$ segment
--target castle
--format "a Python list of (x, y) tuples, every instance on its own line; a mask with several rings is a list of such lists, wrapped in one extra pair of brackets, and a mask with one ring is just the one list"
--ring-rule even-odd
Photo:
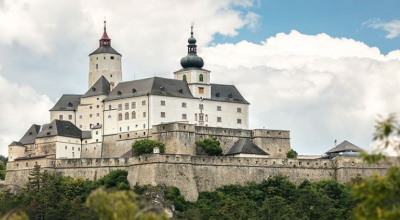
[[(63, 95), (50, 111), (50, 123), (42, 125), (32, 125), (20, 140), (12, 142), (9, 146), (9, 162), (7, 166), (6, 185), (17, 188), (23, 186), (27, 179), (29, 171), (37, 164), (46, 170), (57, 172), (63, 175), (93, 179), (103, 176), (114, 169), (123, 169), (129, 172), (128, 180), (132, 184), (163, 184), (177, 186), (189, 200), (196, 200), (198, 191), (209, 190), (228, 184), (244, 184), (249, 181), (259, 181), (278, 174), (289, 176), (289, 179), (297, 183), (304, 179), (315, 181), (325, 179), (336, 179), (340, 182), (346, 182), (352, 177), (370, 175), (374, 172), (385, 173), (389, 165), (385, 164), (370, 166), (365, 164), (357, 157), (336, 156), (342, 151), (358, 151), (360, 148), (345, 142), (328, 152), (336, 158), (300, 159), (286, 159), (286, 154), (290, 149), (290, 131), (259, 129), (249, 130), (249, 109), (250, 103), (246, 101), (234, 85), (211, 84), (211, 71), (203, 69), (204, 61), (197, 54), (196, 40), (193, 36), (193, 25), (188, 42), (187, 56), (181, 59), (181, 69), (174, 72), (174, 79), (156, 77), (124, 82), (122, 80), (122, 55), (111, 47), (111, 40), (108, 36), (104, 21), (104, 31), (99, 43), (99, 48), (89, 55), (89, 88), (84, 95)], [(133, 142), (146, 138), (165, 142), (166, 150), (165, 154), (153, 154), (133, 157), (131, 147)], [(216, 157), (205, 156), (201, 149), (196, 147), (195, 142), (208, 137), (217, 137), (226, 156)]]

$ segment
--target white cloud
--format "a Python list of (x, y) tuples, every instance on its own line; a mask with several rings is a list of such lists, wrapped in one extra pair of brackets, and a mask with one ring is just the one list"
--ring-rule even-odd
[(400, 34), (400, 20), (396, 20), (396, 19), (389, 22), (384, 22), (379, 19), (373, 19), (364, 23), (364, 25), (366, 25), (369, 27), (376, 29), (382, 29), (389, 33), (384, 37), (391, 39), (399, 36)]
[(53, 104), (46, 95), (37, 94), (30, 86), (23, 86), (10, 82), (0, 75), (0, 94), (2, 94), (0, 113), (0, 154), (7, 155), (8, 151), (7, 146), (13, 141), (19, 141), (20, 139), (32, 124), (39, 124), (48, 123), (50, 117), (48, 111), (53, 105)]
[(294, 31), (289, 34), (280, 33), (259, 44), (255, 44), (244, 41), (234, 44), (223, 44), (201, 49), (206, 64), (206, 68), (212, 70), (213, 82), (228, 83), (233, 81), (251, 104), (251, 127), (264, 127), (274, 129), (291, 129), (292, 141), (292, 147), (302, 153), (323, 153), (331, 148), (334, 140), (347, 140), (361, 147), (368, 149), (371, 142), (374, 123), (378, 113), (383, 115), (400, 110), (400, 94), (398, 93), (400, 61), (399, 51), (393, 51), (386, 56), (381, 54), (377, 48), (370, 47), (361, 42), (343, 38), (333, 38), (325, 34), (307, 35)]

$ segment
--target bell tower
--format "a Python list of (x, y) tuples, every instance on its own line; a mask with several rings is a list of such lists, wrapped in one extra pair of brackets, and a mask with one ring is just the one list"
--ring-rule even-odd
[(99, 48), (89, 55), (89, 90), (102, 75), (109, 81), (110, 85), (110, 91), (114, 89), (116, 85), (122, 81), (122, 72), (121, 61), (122, 55), (115, 50), (111, 46), (111, 40), (108, 36), (106, 29), (106, 21), (104, 21), (104, 31), (102, 36), (99, 42)]
[(193, 96), (200, 98), (211, 98), (210, 72), (210, 71), (203, 69), (204, 63), (203, 59), (197, 55), (197, 49), (196, 40), (193, 36), (193, 28), (194, 24), (192, 23), (190, 35), (192, 36), (188, 40), (188, 55), (181, 59), (181, 66), (184, 68), (175, 72), (174, 73), (174, 78), (177, 79), (182, 80), (187, 82)]

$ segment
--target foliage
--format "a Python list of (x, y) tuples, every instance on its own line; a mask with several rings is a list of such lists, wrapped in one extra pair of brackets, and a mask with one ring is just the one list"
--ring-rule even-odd
[(153, 153), (153, 148), (158, 147), (159, 147), (160, 151), (160, 153), (165, 153), (165, 144), (159, 141), (147, 139), (143, 139), (135, 142), (132, 145), (133, 154), (136, 156), (144, 154), (149, 154)]
[(202, 148), (202, 150), (210, 156), (220, 156), (224, 155), (221, 153), (223, 152), (219, 141), (214, 137), (210, 137), (212, 138), (207, 138), (202, 141), (199, 141), (195, 142), (196, 145)]
[(351, 219), (352, 215), (352, 209), (354, 206), (349, 187), (338, 183), (334, 180), (329, 180), (312, 183), (308, 181), (304, 181), (298, 186), (288, 181), (286, 177), (280, 176), (275, 176), (258, 184), (256, 183), (250, 183), (246, 186), (234, 185), (226, 186), (219, 188), (212, 192), (200, 192), (198, 199), (195, 203), (186, 202), (184, 211), (176, 214), (176, 219), (263, 219), (267, 220), (271, 219), (275, 220), (308, 219)]
[(4, 180), (5, 179), (6, 169), (6, 164), (2, 161), (0, 159), (0, 180)]
[(287, 152), (286, 153), (286, 157), (289, 158), (297, 158), (298, 154), (297, 152), (292, 149), (291, 149)]
[[(139, 207), (139, 201), (136, 194), (131, 191), (118, 191), (110, 193), (104, 190), (104, 188), (99, 188), (91, 193), (88, 198), (86, 202), (87, 206), (94, 210), (98, 215), (100, 220), (128, 220), (132, 219), (147, 220), (165, 220), (168, 218), (164, 215), (160, 216), (161, 214), (157, 208), (153, 207)], [(158, 211), (159, 213), (153, 212)]]
[[(352, 191), (356, 200), (358, 203), (354, 211), (356, 218), (361, 220), (370, 219), (385, 219), (389, 220), (400, 219), (400, 201), (399, 197), (400, 193), (400, 167), (391, 167), (388, 171), (386, 176), (380, 176), (376, 174), (370, 177), (355, 181)], [(376, 125), (373, 139), (378, 144), (377, 149), (380, 150), (384, 150), (390, 146), (394, 149), (398, 151), (400, 150), (400, 142), (393, 141), (400, 138), (400, 126), (394, 114), (390, 114), (388, 118), (379, 120)], [(376, 163), (387, 158), (380, 153), (376, 154), (368, 154), (364, 153), (363, 156), (365, 162), (372, 163)]]

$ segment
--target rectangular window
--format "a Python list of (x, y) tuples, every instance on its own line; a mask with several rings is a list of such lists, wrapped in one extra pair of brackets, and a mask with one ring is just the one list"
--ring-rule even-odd
[(82, 125), (81, 125), (78, 127), (82, 128)]
[(99, 108), (101, 106), (98, 105), (95, 107)]
[(88, 115), (91, 117), (89, 118), (92, 118), (92, 114)]
[(203, 104), (199, 104), (199, 109), (204, 109), (204, 108)]
[(221, 111), (221, 106), (217, 106), (217, 111)]
[(129, 103), (125, 103), (125, 110), (128, 110), (129, 108)]
[(237, 113), (241, 113), (242, 112), (241, 108), (237, 108)]
[(186, 108), (187, 107), (187, 103), (186, 102), (182, 102), (182, 108)]
[(78, 151), (80, 151), (80, 148), (78, 148)]
[(72, 120), (72, 115), (70, 115), (68, 116), (69, 120)]
[(222, 122), (222, 118), (221, 117), (217, 117), (217, 122)]
[(98, 135), (98, 131), (96, 131), (96, 135)]
[(92, 106), (89, 106), (89, 109), (92, 109)]
[(136, 102), (132, 102), (131, 104), (131, 108), (134, 109), (136, 108)]
[(143, 100), (142, 102), (142, 106), (146, 105), (146, 100)]
[(131, 130), (130, 129), (129, 125), (128, 127), (127, 125), (127, 131)]
[(82, 115), (80, 115), (79, 118), (82, 119)]
[(202, 87), (197, 88), (199, 89), (199, 94), (204, 94), (204, 88)]
[(63, 120), (63, 115), (59, 115), (59, 120)]
[(91, 129), (93, 125), (91, 123), (90, 125), (90, 129)]
[(143, 124), (143, 128), (146, 128), (146, 124)]
[(163, 100), (161, 100), (161, 106), (165, 106), (165, 101)]
[(122, 109), (122, 104), (118, 104), (118, 110), (121, 111)]
[(143, 116), (145, 119), (146, 115), (146, 112), (143, 112)]
[(186, 119), (185, 120), (187, 119), (187, 114), (182, 114), (182, 119)]
[(67, 150), (67, 146), (65, 146), (65, 150)]
[(114, 60), (114, 56), (111, 56), (110, 59), (113, 60)]
[(242, 123), (241, 119), (237, 119), (237, 124), (241, 124)]
[(100, 115), (99, 113), (96, 114), (98, 118)]
[(110, 106), (109, 104), (109, 110), (113, 109), (112, 108), (111, 104)]
[(74, 150), (74, 147), (72, 147), (72, 150)]
[(164, 118), (165, 118), (165, 112), (161, 112), (161, 117)]

